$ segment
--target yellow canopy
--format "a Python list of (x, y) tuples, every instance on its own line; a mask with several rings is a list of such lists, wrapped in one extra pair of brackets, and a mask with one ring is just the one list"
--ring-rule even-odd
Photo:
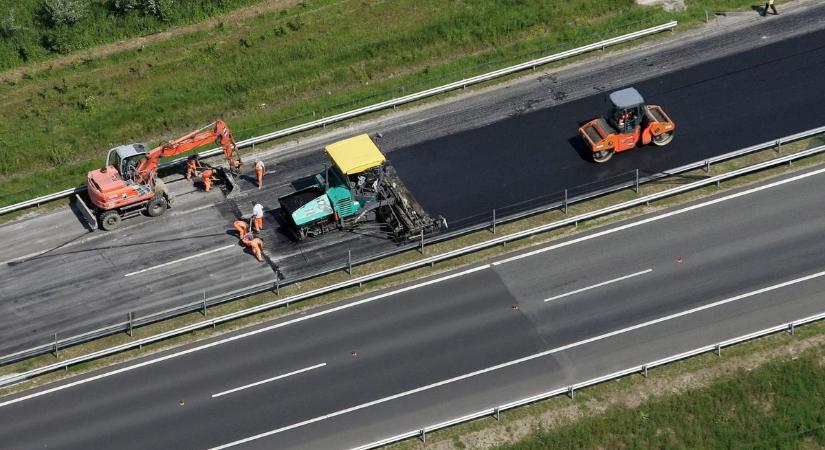
[(329, 145), (324, 149), (342, 173), (348, 175), (360, 173), (382, 164), (385, 160), (384, 156), (367, 134), (362, 134)]

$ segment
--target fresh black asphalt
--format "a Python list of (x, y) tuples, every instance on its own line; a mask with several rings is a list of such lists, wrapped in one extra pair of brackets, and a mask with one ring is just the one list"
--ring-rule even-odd
[(532, 199), (559, 201), (565, 188), (579, 192), (602, 187), (600, 180), (610, 184), (628, 180), (632, 171), (639, 169), (642, 174), (658, 172), (823, 125), (825, 107), (825, 31), (819, 31), (728, 57), (708, 61), (699, 65), (633, 84), (649, 103), (662, 106), (677, 126), (674, 140), (665, 148), (650, 146), (617, 155), (604, 165), (590, 162), (588, 150), (576, 132), (579, 126), (607, 110), (606, 92), (546, 109), (520, 115), (480, 128), (461, 132), (394, 151), (390, 158), (401, 176), (428, 212), (446, 217), (450, 223), (459, 224), (489, 219), (493, 208), (501, 209)]

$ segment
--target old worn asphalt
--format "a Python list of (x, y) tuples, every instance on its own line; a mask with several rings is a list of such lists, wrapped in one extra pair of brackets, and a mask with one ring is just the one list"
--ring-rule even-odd
[[(825, 171), (815, 175), (672, 215), (669, 209), (644, 218), (663, 216), (653, 221), (635, 220), (586, 233), (590, 238), (543, 251), (533, 249), (438, 276), (389, 293), (373, 293), (309, 314), (303, 313), (234, 334), (115, 367), (0, 399), (0, 442), (3, 448), (122, 449), (168, 448), (202, 449), (231, 444), (230, 448), (291, 449), (345, 449), (685, 351), (825, 311), (825, 254), (821, 243), (825, 228)], [(573, 347), (498, 368), (494, 366), (568, 345)], [(776, 286), (814, 273), (818, 277), (782, 287)], [(627, 328), (680, 313), (685, 315), (631, 329)], [(702, 311), (688, 311), (725, 300), (731, 301)], [(742, 295), (771, 286), (777, 288), (757, 295)], [(624, 329), (620, 333), (589, 342), (583, 341)]]

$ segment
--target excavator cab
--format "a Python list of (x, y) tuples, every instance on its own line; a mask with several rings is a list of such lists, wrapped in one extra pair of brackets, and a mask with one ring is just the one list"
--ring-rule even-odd
[(666, 113), (658, 105), (647, 105), (639, 92), (633, 88), (627, 88), (611, 93), (608, 98), (610, 108), (607, 117), (598, 117), (581, 126), (578, 131), (582, 138), (591, 148), (593, 160), (600, 163), (608, 161), (614, 154), (632, 149), (639, 145), (645, 145), (652, 143), (658, 146), (667, 145), (672, 139), (675, 125)]
[(149, 149), (145, 144), (139, 143), (134, 144), (119, 146), (109, 150), (107, 156), (105, 166), (100, 170), (104, 172), (108, 166), (114, 166), (124, 180), (134, 181), (137, 174), (137, 168), (146, 156)]

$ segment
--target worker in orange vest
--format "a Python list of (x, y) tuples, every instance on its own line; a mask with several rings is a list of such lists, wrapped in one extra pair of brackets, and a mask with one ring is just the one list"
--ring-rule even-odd
[(253, 253), (259, 262), (263, 262), (264, 260), (262, 253), (263, 247), (263, 242), (261, 238), (255, 236), (252, 232), (248, 232), (242, 239), (242, 243), (248, 247)]
[(252, 213), (253, 219), (253, 226), (255, 231), (259, 233), (262, 229), (263, 223), (263, 216), (264, 214), (263, 207), (260, 203), (256, 203), (253, 207)]
[(211, 190), (212, 184), (212, 180), (213, 172), (212, 168), (207, 166), (204, 169), (201, 174), (203, 185), (204, 183), (204, 189), (207, 193)]
[(265, 173), (265, 167), (264, 163), (260, 160), (257, 160), (254, 166), (258, 184), (259, 191), (262, 187), (263, 181), (263, 177)]
[(197, 174), (198, 164), (199, 166), (197, 157), (193, 155), (188, 158), (186, 168), (186, 180), (190, 180), (193, 175)]
[(245, 235), (249, 232), (249, 226), (247, 222), (241, 219), (237, 219), (233, 224), (234, 229), (238, 232), (239, 240), (243, 240)]

